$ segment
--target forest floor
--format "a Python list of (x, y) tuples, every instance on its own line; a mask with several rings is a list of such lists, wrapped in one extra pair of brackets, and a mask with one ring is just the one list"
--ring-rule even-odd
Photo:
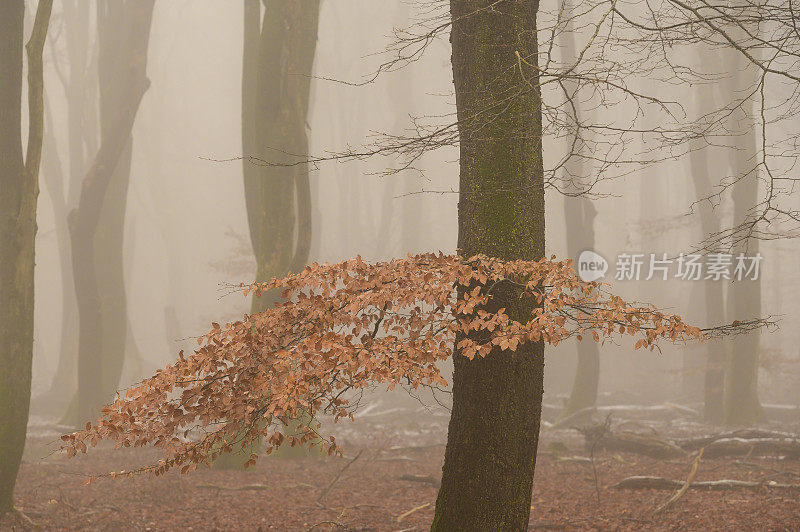
[[(345, 443), (344, 458), (261, 459), (256, 467), (244, 472), (201, 469), (187, 476), (171, 472), (162, 477), (142, 476), (124, 479), (104, 479), (84, 486), (88, 476), (148, 463), (160, 457), (152, 450), (115, 450), (105, 445), (70, 460), (61, 454), (50, 454), (57, 431), (31, 432), (16, 490), (17, 505), (30, 521), (17, 517), (0, 518), (0, 530), (44, 529), (49, 530), (144, 530), (421, 531), (430, 528), (444, 453), (443, 420), (388, 431), (386, 424), (377, 424), (339, 439)], [(653, 513), (672, 496), (675, 490), (617, 489), (612, 485), (626, 477), (637, 475), (659, 476), (683, 482), (689, 474), (695, 455), (665, 461), (630, 453), (586, 450), (581, 434), (571, 429), (543, 429), (536, 469), (529, 530), (800, 530), (800, 490), (769, 488), (769, 482), (800, 484), (800, 460), (775, 456), (759, 457), (700, 458), (695, 481), (731, 479), (761, 482), (760, 488), (717, 491), (690, 489), (666, 511)], [(674, 433), (708, 433), (710, 429), (697, 425), (667, 423)]]

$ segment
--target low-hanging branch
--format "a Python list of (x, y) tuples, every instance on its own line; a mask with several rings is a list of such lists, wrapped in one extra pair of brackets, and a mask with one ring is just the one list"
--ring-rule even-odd
[[(334, 420), (353, 418), (357, 404), (348, 402), (347, 393), (378, 384), (407, 386), (446, 385), (438, 365), (456, 352), (470, 359), (487, 356), (493, 348), (514, 351), (523, 343), (543, 341), (555, 345), (574, 335), (579, 341), (588, 333), (596, 342), (615, 334), (637, 337), (636, 348), (656, 349), (659, 338), (674, 341), (701, 340), (719, 329), (702, 329), (685, 324), (679, 316), (662, 313), (655, 308), (631, 305), (596, 283), (582, 282), (568, 260), (506, 261), (479, 256), (465, 260), (460, 256), (424, 254), (372, 265), (358, 258), (332, 265), (315, 264), (284, 278), (242, 288), (245, 294), (281, 290), (285, 299), (274, 307), (222, 327), (215, 322), (211, 331), (198, 339), (199, 349), (187, 358), (181, 351), (178, 361), (135, 386), (103, 409), (103, 417), (83, 430), (62, 437), (62, 447), (70, 457), (103, 439), (115, 440), (117, 447), (153, 445), (166, 454), (157, 464), (108, 476), (127, 475), (145, 471), (160, 474), (178, 465), (184, 473), (215, 460), (219, 454), (265, 437), (267, 455), (281, 445), (318, 445), (330, 454), (341, 452), (333, 436), (319, 435), (315, 415), (331, 415)], [(515, 321), (492, 301), (494, 293), (509, 290), (531, 309), (527, 322)], [(728, 330), (757, 326), (753, 321)], [(258, 456), (251, 455), (248, 465), (254, 464)], [(200, 434), (199, 439), (188, 438), (190, 433)]]

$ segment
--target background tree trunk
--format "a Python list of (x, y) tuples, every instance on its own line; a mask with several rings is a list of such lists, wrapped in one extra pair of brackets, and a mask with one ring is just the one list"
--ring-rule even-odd
[[(538, 1), (451, 0), (452, 58), (460, 139), (459, 250), (467, 257), (479, 252), (504, 259), (534, 260), (544, 255), (544, 197), (541, 134), (541, 99), (538, 87), (536, 25)], [(453, 404), (440, 489), (431, 530), (526, 530), (528, 525), (543, 389), (544, 350), (542, 343), (526, 343), (513, 352), (496, 349), (484, 358), (469, 360), (458, 352), (454, 355)], [(528, 300), (521, 300), (512, 288), (506, 287), (495, 295), (487, 310), (491, 312), (505, 306), (513, 319), (526, 321), (534, 307)]]
[[(704, 420), (709, 423), (719, 424), (723, 422), (725, 413), (724, 398), (726, 355), (725, 343), (720, 340), (708, 340), (706, 344), (706, 362), (704, 374)], [(708, 148), (700, 141), (694, 141), (690, 146), (690, 165), (696, 198), (710, 197), (713, 193), (708, 161)], [(725, 323), (724, 283), (717, 281), (704, 281), (705, 319), (708, 324)], [(709, 202), (702, 202), (695, 207), (699, 210), (703, 239), (719, 232), (721, 227), (718, 213), (714, 212), (713, 207)], [(714, 88), (699, 86), (696, 92), (696, 104), (701, 113), (707, 109), (713, 109)], [(711, 61), (705, 61), (708, 67), (713, 68)]]
[(69, 71), (67, 76), (60, 76), (67, 99), (68, 145), (68, 174), (65, 182), (52, 128), (49, 120), (45, 131), (46, 135), (43, 177), (52, 199), (58, 241), (62, 292), (61, 334), (58, 364), (49, 391), (37, 401), (41, 408), (63, 415), (66, 399), (74, 394), (77, 388), (78, 319), (76, 296), (73, 281), (70, 238), (67, 221), (69, 211), (76, 206), (81, 182), (87, 171), (87, 154), (96, 153), (98, 132), (96, 106), (97, 88), (95, 83), (89, 82), (97, 72), (96, 44), (90, 39), (90, 2), (71, 0), (64, 0), (62, 14), (64, 35), (66, 42)]
[[(574, 379), (569, 399), (562, 413), (562, 417), (567, 416), (580, 410), (595, 405), (597, 400), (600, 370), (600, 353), (598, 344), (590, 339), (577, 343), (577, 365)], [(568, 257), (572, 258), (576, 266), (580, 252), (587, 249), (593, 249), (595, 244), (594, 231), (594, 222), (597, 212), (591, 201), (582, 197), (565, 197), (565, 211)]]
[[(598, 391), (600, 367), (600, 356), (598, 344), (592, 341), (577, 342), (577, 366), (569, 399), (561, 415), (566, 416), (596, 404)], [(595, 248), (594, 222), (597, 212), (591, 200), (581, 196), (576, 197), (564, 196), (564, 204), (567, 256), (573, 260), (577, 270), (579, 254), (584, 250)], [(576, 130), (575, 135), (574, 153), (566, 165), (564, 178), (567, 182), (572, 179), (578, 180), (577, 187), (586, 173), (583, 155), (583, 145), (582, 134), (588, 134), (588, 131), (582, 132), (580, 127), (583, 123), (583, 112), (580, 107), (581, 101), (577, 96), (577, 85), (567, 78), (563, 84), (573, 97), (573, 109)], [(561, 37), (565, 63), (577, 61), (577, 45), (572, 20), (573, 15), (571, 2), (565, 2), (564, 9), (567, 22)]]
[[(277, 0), (263, 0), (263, 14), (258, 0), (245, 0), (242, 93), (242, 128), (244, 189), (250, 235), (257, 266), (256, 281), (261, 282), (304, 268), (309, 257), (311, 241), (311, 193), (309, 179), (307, 121), (312, 70), (317, 40), (320, 0), (300, 0), (296, 2)], [(214, 463), (215, 468), (242, 467), (259, 445), (254, 444), (248, 448), (221, 455)], [(252, 297), (251, 313), (263, 311), (280, 299), (277, 292)], [(277, 455), (291, 456), (307, 453), (303, 448), (283, 447)]]
[(0, 262), (0, 514), (13, 510), (14, 487), (25, 444), (31, 387), (34, 317), (34, 262), (39, 169), (43, 135), (43, 77), (42, 53), (52, 6), (52, 0), (40, 0), (30, 40), (27, 45), (28, 63), (28, 108), (29, 112), (27, 152), (23, 158), (22, 137), (22, 92), (23, 42), (25, 6), (23, 0), (8, 0), (0, 4), (0, 159), (2, 166), (0, 173), (0, 254), (3, 258)]
[[(257, 264), (256, 281), (263, 281), (305, 267), (310, 247), (310, 194), (308, 170), (308, 140), (306, 129), (312, 67), (316, 48), (319, 13), (319, 0), (304, 0), (288, 3), (276, 0), (264, 0), (263, 22), (259, 24), (262, 16), (258, 0), (245, 0), (245, 18), (242, 93), (242, 126), (245, 196), (251, 240)], [(267, 294), (253, 299), (252, 312), (263, 310), (275, 301), (275, 295)]]
[[(758, 382), (760, 331), (756, 330), (733, 340), (729, 340), (729, 358), (727, 378), (725, 423), (729, 425), (752, 425), (763, 419), (763, 411), (759, 400), (757, 386)], [(758, 202), (758, 172), (755, 168), (757, 156), (755, 125), (752, 114), (745, 117), (737, 116), (738, 134), (735, 138), (735, 151), (732, 158), (732, 174), (736, 176), (747, 175), (733, 186), (732, 195), (734, 206), (734, 223), (741, 223), (746, 220), (751, 210)], [(760, 278), (755, 280), (744, 278), (740, 281), (733, 280), (728, 286), (728, 295), (726, 303), (728, 321), (747, 319), (761, 316), (761, 289)], [(729, 70), (731, 83), (739, 85), (730, 94), (741, 94), (746, 83), (742, 78), (753, 76), (751, 69), (738, 59)], [(759, 250), (758, 238), (749, 238), (739, 242), (733, 247), (734, 265), (738, 254), (743, 253), (747, 256), (755, 256)], [(751, 105), (744, 108), (749, 112)]]
[(128, 0), (128, 2), (98, 2), (99, 61), (101, 145), (91, 167), (83, 181), (77, 208), (70, 213), (69, 222), (72, 250), (73, 271), (79, 315), (78, 382), (77, 408), (68, 413), (66, 421), (76, 425), (97, 417), (101, 408), (112, 396), (118, 385), (123, 365), (126, 340), (126, 309), (123, 274), (122, 245), (127, 188), (130, 173), (131, 133), (136, 113), (149, 84), (146, 74), (147, 54), (154, 0)]

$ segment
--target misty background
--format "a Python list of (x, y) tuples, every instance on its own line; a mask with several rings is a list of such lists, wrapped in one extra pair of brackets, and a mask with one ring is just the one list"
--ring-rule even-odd
[[(242, 177), (241, 145), (242, 5), (225, 0), (175, 0), (155, 3), (147, 67), (151, 85), (142, 102), (133, 128), (132, 161), (124, 229), (124, 280), (130, 326), (121, 388), (175, 359), (180, 349), (190, 351), (212, 322), (234, 321), (250, 310), (250, 301), (225, 285), (251, 282), (257, 273), (248, 234)], [(407, 26), (423, 15), (408, 3), (355, 0), (322, 1), (307, 128), (312, 158), (369, 145), (381, 133), (404, 135), (415, 117), (446, 117), (454, 112), (449, 42), (435, 40), (421, 60), (362, 85), (386, 59), (380, 54), (390, 43), (393, 29)], [(310, 262), (335, 262), (358, 255), (370, 261), (429, 251), (455, 252), (457, 231), (458, 148), (449, 146), (423, 156), (411, 169), (385, 176), (385, 169), (400, 164), (393, 155), (345, 161), (321, 161), (312, 168), (312, 240)], [(595, 250), (612, 264), (605, 279), (621, 297), (651, 302), (700, 326), (708, 324), (702, 281), (614, 281), (613, 264), (618, 253), (666, 253), (673, 257), (704, 240), (689, 157), (666, 158), (661, 162), (596, 186)], [(45, 56), (46, 130), (38, 214), (33, 395), (36, 415), (61, 416), (48, 405), (37, 407), (36, 397), (46, 393), (55, 376), (62, 346), (63, 286), (57, 225), (65, 223), (55, 215), (47, 159), (57, 153), (64, 176), (69, 174), (67, 96), (57, 80), (70, 66), (64, 32), (67, 21), (56, 4)], [(781, 317), (779, 329), (759, 336), (759, 393), (761, 402), (800, 405), (800, 328), (798, 324), (798, 248), (789, 240), (761, 241), (761, 314)], [(634, 351), (628, 341), (601, 347), (600, 392), (636, 402), (701, 403), (706, 345), (665, 346), (662, 352)], [(547, 347), (545, 395), (551, 398), (569, 393), (576, 363), (573, 340), (557, 347)], [(567, 258), (564, 201), (574, 201), (551, 189), (547, 199), (547, 253)], [(663, 88), (693, 115), (702, 112), (688, 87)], [(709, 150), (712, 183), (726, 177), (725, 152)], [(723, 227), (733, 223), (733, 207), (725, 197), (713, 212)], [(558, 160), (564, 138), (545, 141), (545, 166)], [(77, 333), (67, 339), (73, 351), (77, 348)], [(69, 196), (67, 184), (62, 180), (60, 194)], [(87, 92), (96, 78), (86, 77)], [(90, 50), (97, 35), (89, 31)]]

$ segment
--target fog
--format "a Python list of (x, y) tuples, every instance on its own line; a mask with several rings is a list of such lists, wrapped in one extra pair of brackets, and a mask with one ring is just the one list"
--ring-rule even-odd
[[(124, 233), (124, 275), (132, 340), (127, 351), (122, 387), (173, 360), (180, 349), (191, 350), (195, 338), (207, 330), (210, 322), (239, 319), (249, 308), (249, 301), (225, 287), (255, 279), (255, 264), (249, 244), (242, 178), (241, 141), (242, 12), (227, 1), (156, 2), (147, 65), (151, 85), (144, 97), (133, 128), (133, 154)], [(394, 28), (404, 28), (422, 15), (414, 5), (339, 0), (322, 3), (308, 123), (310, 155), (322, 158), (349, 150), (367, 149), (381, 134), (408, 135), (414, 118), (446, 117), (454, 112), (448, 42), (435, 41), (420, 60), (366, 82), (384, 61)], [(311, 262), (334, 262), (358, 255), (372, 261), (430, 251), (455, 252), (458, 177), (457, 148), (445, 147), (425, 155), (406, 171), (385, 173), (402, 164), (396, 156), (376, 156), (353, 160), (323, 160), (313, 165), (311, 177), (313, 202)], [(688, 157), (655, 165), (602, 184), (595, 204), (596, 251), (610, 261), (621, 253), (668, 253), (671, 258), (690, 251), (704, 239), (693, 191)], [(797, 404), (800, 398), (796, 382), (800, 330), (793, 326), (798, 287), (786, 273), (796, 271), (799, 259), (791, 242), (770, 241), (761, 243), (762, 315), (784, 316), (779, 329), (760, 338), (760, 395), (764, 401)], [(626, 342), (601, 348), (600, 393), (631, 393), (644, 402), (699, 402), (704, 346), (668, 346), (661, 352), (633, 352)], [(48, 185), (42, 185), (38, 218), (34, 376), (34, 397), (46, 392), (55, 374), (60, 348), (63, 304), (56, 227)], [(45, 158), (55, 151), (67, 171), (67, 101), (57, 78), (69, 69), (64, 33), (69, 31), (56, 5), (50, 45), (45, 51), (46, 92), (55, 142), (44, 144)], [(608, 273), (612, 288), (622, 296), (649, 302), (680, 313), (688, 322), (706, 325), (700, 281), (617, 281)], [(547, 395), (568, 394), (575, 363), (572, 344), (548, 349)], [(566, 257), (563, 196), (551, 188), (547, 194), (547, 253)], [(733, 223), (730, 206), (725, 201), (714, 210), (723, 225)], [(545, 144), (546, 159), (552, 163), (559, 148), (554, 141)], [(169, 327), (164, 313), (174, 307), (175, 328)], [(725, 178), (724, 168), (718, 165), (714, 182)]]
[[(268, 74), (247, 72), (247, 20), (242, 3), (228, 0), (157, 0), (148, 37), (136, 42), (131, 4), (67, 0), (55, 2), (44, 52), (44, 136), (36, 223), (33, 369), (29, 434), (48, 439), (86, 423), (83, 414), (100, 406), (79, 398), (79, 315), (76, 295), (74, 218), (96, 155), (119, 134), (123, 141), (88, 259), (100, 292), (91, 302), (103, 311), (95, 359), (123, 348), (122, 370), (100, 366), (91, 395), (109, 403), (113, 396), (194, 350), (213, 324), (235, 322), (258, 308), (238, 287), (290, 272), (289, 261), (303, 254), (303, 188), (297, 183), (278, 203), (246, 203), (246, 174), (308, 167), (310, 231), (305, 264), (338, 262), (359, 256), (374, 263), (421, 253), (456, 254), (459, 231), (459, 147), (449, 28), (447, 1), (321, 0), (308, 101), (301, 95), (279, 111), (304, 113), (309, 157), (292, 151), (306, 141), (277, 119), (266, 122), (268, 103), (246, 108), (248, 75), (263, 95), (310, 76), (292, 71), (270, 86), (279, 61)], [(575, 60), (575, 78), (543, 75), (546, 256), (573, 260), (576, 269), (620, 297), (680, 315), (685, 322), (706, 329), (760, 318), (771, 323), (748, 333), (694, 343), (661, 343), (656, 350), (636, 349), (634, 336), (608, 338), (599, 347), (599, 379), (589, 368), (584, 399), (575, 399), (579, 356), (591, 368), (592, 352), (580, 351), (575, 337), (545, 349), (543, 440), (570, 443), (566, 428), (602, 420), (604, 412), (649, 411), (669, 427), (699, 431), (718, 425), (772, 425), (800, 420), (800, 287), (795, 276), (800, 266), (795, 219), (800, 205), (793, 176), (797, 137), (795, 90), (788, 81), (754, 92), (752, 67), (733, 61), (729, 52), (668, 43), (662, 52), (669, 67), (630, 66), (637, 45), (609, 45), (602, 58), (614, 67), (607, 81), (600, 57), (589, 54), (592, 24), (559, 30), (558, 3), (543, 1), (539, 15), (541, 72), (564, 70)], [(450, 390), (387, 390), (382, 385), (369, 388), (355, 422), (323, 425), (347, 443), (390, 450), (392, 445), (443, 446), (452, 402)], [(288, 261), (267, 249), (257, 262), (251, 218), (281, 207), (290, 210)], [(141, 66), (133, 42), (145, 43), (147, 85), (140, 104), (125, 100), (127, 76)], [(741, 422), (708, 414), (709, 390), (716, 385), (729, 411), (756, 406), (762, 416)], [(261, 146), (262, 153), (247, 153), (245, 132), (258, 130), (262, 138), (292, 138), (279, 146)], [(750, 382), (741, 359), (757, 362), (757, 384), (739, 394), (736, 378)], [(695, 279), (681, 277), (690, 255), (706, 267)], [(113, 129), (130, 108), (135, 115), (130, 136)], [(711, 275), (708, 262), (726, 258), (724, 275)], [(282, 230), (274, 220), (264, 224), (264, 242)], [(26, 5), (26, 37), (32, 27), (35, 5)], [(443, 376), (451, 383), (453, 362), (443, 362)], [(625, 269), (625, 260), (641, 260), (637, 273)], [(520, 77), (529, 64), (517, 53)], [(129, 42), (111, 35), (130, 31)], [(289, 27), (280, 35), (292, 46)]]

